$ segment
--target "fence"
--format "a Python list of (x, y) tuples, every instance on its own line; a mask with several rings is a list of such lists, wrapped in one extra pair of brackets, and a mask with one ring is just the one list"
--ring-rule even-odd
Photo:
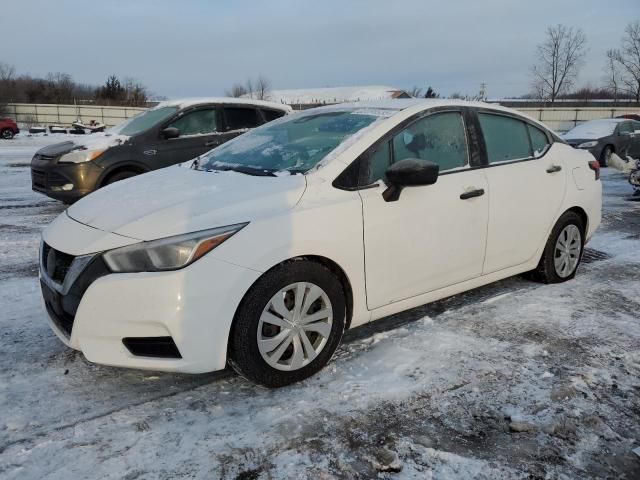
[(608, 118), (613, 118), (620, 115), (628, 113), (633, 113), (640, 114), (640, 107), (570, 107), (546, 107), (542, 108), (516, 108), (517, 110), (534, 118), (540, 121), (555, 131), (562, 132), (569, 130), (578, 124), (590, 120)]
[[(91, 120), (99, 121), (110, 127), (145, 110), (145, 108), (86, 105), (16, 104), (7, 104), (7, 116), (14, 118), (19, 123), (45, 125), (59, 124), (66, 126), (79, 119), (87, 123)], [(604, 118), (612, 118), (625, 113), (640, 113), (640, 107), (542, 107), (538, 108), (516, 108), (521, 112), (539, 120), (552, 129), (561, 132), (567, 131), (579, 123), (589, 120)]]
[(18, 123), (31, 125), (35, 124), (44, 126), (55, 125), (69, 126), (78, 119), (86, 123), (93, 120), (112, 126), (145, 110), (145, 108), (89, 105), (77, 105), (35, 104), (14, 103), (6, 105), (5, 112), (6, 116), (13, 118)]

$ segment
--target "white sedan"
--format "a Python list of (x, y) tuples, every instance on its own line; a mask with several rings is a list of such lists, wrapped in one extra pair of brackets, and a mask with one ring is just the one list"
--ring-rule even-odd
[(223, 369), (228, 363), (246, 378), (270, 387), (282, 386), (313, 375), (331, 359), (346, 329), (526, 271), (545, 283), (562, 282), (574, 277), (584, 247), (601, 220), (601, 187), (598, 163), (586, 152), (574, 149), (543, 125), (512, 110), (487, 104), (455, 101), (410, 99), (323, 107), (288, 116), (247, 133), (190, 162), (115, 183), (84, 198), (58, 217), (43, 233), (40, 273), (44, 302), (53, 331), (69, 346), (82, 351), (90, 361), (117, 366), (196, 373)]

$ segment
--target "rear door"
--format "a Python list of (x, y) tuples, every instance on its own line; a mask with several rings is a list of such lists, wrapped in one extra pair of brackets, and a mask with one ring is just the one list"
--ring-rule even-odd
[(249, 105), (227, 105), (223, 107), (224, 125), (224, 140), (226, 141), (235, 137), (243, 133), (264, 123), (263, 118), (256, 107)]
[(205, 106), (191, 109), (181, 112), (160, 129), (171, 127), (177, 128), (180, 134), (178, 138), (164, 139), (160, 130), (156, 143), (145, 148), (143, 154), (152, 157), (156, 169), (186, 161), (194, 158), (213, 148), (221, 143), (222, 137), (219, 127), (221, 122), (218, 108), (214, 106)]
[[(474, 169), (469, 159), (474, 157), (469, 152), (463, 112), (458, 110), (434, 113), (411, 121), (371, 148), (362, 161), (364, 168), (362, 184), (367, 186), (359, 190), (363, 206), (366, 287), (368, 308), (372, 309), (464, 281), (481, 275), (485, 249), (488, 208), (487, 184), (483, 169)], [(440, 164), (440, 174), (435, 185), (405, 187), (397, 201), (386, 201), (381, 194), (386, 190), (385, 171), (390, 164), (405, 158), (418, 158), (432, 161)]]
[(567, 173), (549, 134), (536, 126), (517, 117), (491, 111), (478, 111), (478, 120), (484, 141), (488, 164), (485, 170), (488, 183), (489, 203), (489, 218), (487, 234), (487, 247), (483, 275), (526, 263), (533, 258), (540, 246), (544, 243), (563, 201)]

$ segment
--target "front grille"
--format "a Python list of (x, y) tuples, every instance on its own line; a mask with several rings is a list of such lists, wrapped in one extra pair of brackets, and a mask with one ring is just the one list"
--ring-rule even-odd
[(75, 257), (60, 251), (54, 249), (47, 244), (43, 242), (42, 259), (42, 266), (45, 273), (54, 281), (62, 285), (63, 284), (67, 273)]
[(63, 296), (48, 286), (45, 282), (41, 281), (41, 288), (46, 309), (54, 324), (68, 336), (70, 337), (74, 321), (74, 315), (65, 311), (63, 304)]

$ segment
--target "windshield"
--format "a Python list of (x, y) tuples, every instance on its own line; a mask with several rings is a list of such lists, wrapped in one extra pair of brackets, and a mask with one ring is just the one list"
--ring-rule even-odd
[(298, 114), (278, 120), (244, 134), (207, 153), (194, 162), (193, 168), (200, 170), (234, 170), (256, 175), (272, 174), (276, 172), (303, 173), (314, 167), (333, 150), (344, 141), (383, 116), (390, 116), (394, 111), (372, 111), (365, 109), (358, 110), (313, 112)]
[(107, 130), (107, 133), (124, 135), (129, 136), (133, 136), (145, 131), (152, 127), (158, 123), (163, 121), (175, 114), (178, 110), (178, 106), (167, 106), (165, 107), (153, 108), (145, 111), (125, 121), (118, 125)]
[(617, 122), (607, 121), (589, 121), (591, 122), (586, 122), (577, 126), (564, 135), (565, 138), (588, 139), (595, 139), (608, 136), (613, 134), (617, 124)]

